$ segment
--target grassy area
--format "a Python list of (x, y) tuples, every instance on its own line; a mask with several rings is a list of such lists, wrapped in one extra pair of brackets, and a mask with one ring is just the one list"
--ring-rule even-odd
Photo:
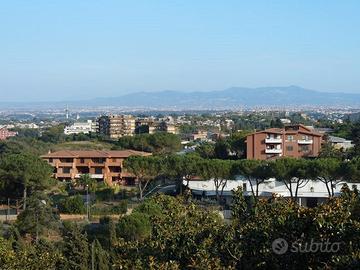
[(69, 142), (65, 142), (57, 144), (53, 146), (53, 150), (57, 151), (60, 150), (109, 150), (114, 146), (111, 144), (106, 142), (96, 141), (73, 141)]

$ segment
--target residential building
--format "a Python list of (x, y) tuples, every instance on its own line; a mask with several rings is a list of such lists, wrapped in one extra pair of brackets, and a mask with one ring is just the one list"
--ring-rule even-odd
[(261, 131), (255, 132), (247, 136), (246, 142), (247, 146), (247, 159), (261, 159), (259, 160), (273, 159), (281, 157), (292, 157), (296, 158), (303, 157), (314, 157), (318, 156), (321, 147), (322, 139), (322, 134), (318, 133), (303, 125), (300, 124), (296, 125), (289, 125), (282, 128), (272, 128)]
[(140, 118), (136, 120), (136, 124), (135, 124), (137, 132), (138, 133), (147, 133), (152, 134), (156, 132), (165, 132), (175, 134), (177, 134), (177, 128), (175, 124), (171, 122), (167, 121), (162, 121), (156, 120), (153, 118)]
[(76, 122), (72, 125), (65, 127), (64, 132), (65, 135), (76, 134), (77, 134), (84, 133), (82, 134), (96, 133), (97, 131), (97, 123), (92, 121), (93, 120), (87, 120), (87, 122)]
[(198, 140), (207, 140), (208, 134), (208, 132), (206, 131), (198, 131), (194, 133), (193, 133), (189, 136), (189, 140), (193, 141)]
[(116, 139), (120, 138), (124, 136), (133, 136), (135, 133), (135, 119), (133, 116), (129, 115), (111, 115), (107, 116), (102, 116), (98, 119), (99, 133), (108, 136), (112, 139)]
[(5, 140), (10, 137), (13, 137), (17, 135), (17, 132), (11, 131), (10, 131), (6, 128), (0, 128), (0, 140)]
[(89, 174), (91, 178), (106, 182), (109, 185), (116, 183), (127, 185), (133, 185), (136, 180), (134, 176), (124, 170), (123, 163), (125, 159), (131, 156), (150, 156), (151, 153), (136, 151), (132, 150), (112, 151), (84, 150), (76, 151), (63, 150), (40, 156), (45, 160), (54, 168), (54, 178), (61, 180), (74, 180), (79, 178), (83, 174)]
[(347, 150), (348, 149), (354, 147), (354, 145), (351, 140), (349, 140), (339, 137), (333, 136), (329, 136), (328, 138), (328, 142), (329, 142), (337, 149)]
[[(309, 180), (306, 184), (299, 187), (297, 201), (300, 205), (308, 207), (313, 207), (326, 201), (329, 196), (328, 190), (323, 182), (319, 181)], [(280, 196), (290, 198), (290, 192), (283, 182), (278, 181), (274, 178), (270, 178), (259, 184), (258, 195), (262, 198), (270, 198), (274, 196)], [(192, 180), (188, 182), (184, 179), (183, 184), (188, 186), (194, 196), (199, 199), (204, 198), (216, 198), (216, 190), (214, 182), (211, 178), (210, 180)], [(227, 180), (223, 190), (223, 198), (226, 203), (230, 204), (233, 196), (233, 191), (239, 187), (242, 187), (244, 196), (248, 197), (252, 196), (251, 184), (247, 179), (241, 176), (237, 176), (234, 180)], [(336, 183), (334, 187), (334, 196), (339, 196), (341, 192), (341, 189), (346, 183), (351, 190), (360, 189), (360, 183), (353, 183), (345, 181), (341, 181)], [(295, 183), (293, 183), (293, 190), (295, 190)], [(256, 185), (255, 180), (252, 184), (254, 186)]]

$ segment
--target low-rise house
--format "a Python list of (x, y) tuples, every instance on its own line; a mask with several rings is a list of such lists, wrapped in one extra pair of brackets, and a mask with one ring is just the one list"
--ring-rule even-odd
[(134, 185), (136, 180), (135, 177), (124, 170), (123, 163), (125, 159), (131, 156), (150, 156), (152, 153), (131, 150), (111, 151), (87, 150), (71, 151), (63, 150), (40, 156), (45, 160), (54, 168), (54, 178), (65, 181), (78, 179), (83, 174), (89, 174), (91, 178), (106, 182), (109, 186), (115, 183), (126, 185)]
[(349, 140), (339, 137), (333, 136), (329, 136), (328, 138), (328, 142), (329, 142), (337, 149), (347, 150), (348, 149), (354, 147), (354, 145), (351, 140)]
[[(325, 184), (320, 181), (309, 180), (305, 185), (299, 187), (297, 201), (300, 205), (308, 207), (313, 207), (325, 201), (329, 198), (329, 194)], [(270, 198), (273, 196), (281, 196), (286, 198), (290, 198), (290, 192), (283, 182), (278, 181), (274, 178), (270, 178), (261, 183), (260, 182), (258, 193), (260, 198)], [(192, 180), (188, 183), (184, 179), (183, 184), (188, 186), (194, 196), (198, 198), (216, 198), (216, 192), (215, 185), (213, 180)], [(233, 194), (232, 190), (242, 187), (244, 196), (248, 197), (253, 196), (251, 188), (251, 183), (242, 176), (238, 176), (235, 180), (227, 180), (226, 184), (223, 190), (223, 198), (226, 203), (230, 204)], [(360, 183), (350, 183), (345, 181), (341, 181), (336, 184), (334, 188), (334, 196), (339, 196), (341, 192), (341, 189), (346, 183), (351, 190), (360, 189)], [(256, 185), (254, 181), (253, 185), (254, 189)], [(293, 186), (293, 190), (295, 190), (295, 186)]]

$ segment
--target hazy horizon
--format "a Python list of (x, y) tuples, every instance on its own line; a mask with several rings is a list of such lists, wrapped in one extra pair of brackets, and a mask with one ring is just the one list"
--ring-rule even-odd
[(114, 97), (134, 92), (171, 90), (176, 91), (217, 91), (233, 87), (263, 87), (296, 85), (308, 89), (326, 92), (360, 93), (360, 36), (356, 33), (360, 23), (360, 2), (354, 0), (345, 2), (333, 1), (254, 1), (243, 3), (236, 1), (219, 2), (201, 1), (158, 1), (154, 2), (142, 1), (72, 1), (66, 0), (59, 2), (30, 0), (26, 1), (13, 0), (4, 2), (0, 11), (0, 102), (23, 102), (79, 100), (101, 97)]

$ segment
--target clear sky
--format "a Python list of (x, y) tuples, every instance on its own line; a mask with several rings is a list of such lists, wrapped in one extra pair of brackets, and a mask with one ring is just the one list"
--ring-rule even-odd
[(100, 0), (5, 0), (0, 2), (0, 101), (60, 100), (112, 96), (138, 91), (176, 90), (191, 91), (219, 90), (234, 86), (252, 87), (297, 85), (312, 89), (327, 91), (360, 92), (360, 0), (326, 0), (240, 1), (182, 0), (176, 1)]

